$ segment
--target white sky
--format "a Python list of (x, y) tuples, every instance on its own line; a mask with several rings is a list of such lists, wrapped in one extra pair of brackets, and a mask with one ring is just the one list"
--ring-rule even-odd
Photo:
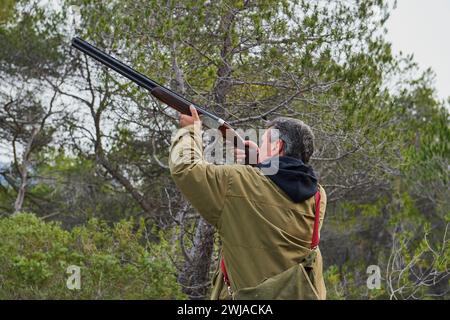
[(436, 86), (439, 99), (447, 99), (450, 95), (450, 0), (397, 0), (397, 7), (392, 13), (387, 23), (388, 31), (387, 39), (391, 42), (394, 52), (397, 53), (401, 51), (405, 54), (414, 54), (414, 60), (418, 63), (422, 70), (431, 67), (436, 74)]

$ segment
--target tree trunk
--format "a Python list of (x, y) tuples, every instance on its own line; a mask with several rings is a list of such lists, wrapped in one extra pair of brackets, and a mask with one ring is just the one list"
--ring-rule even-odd
[(213, 239), (215, 231), (213, 226), (200, 217), (195, 234), (192, 247), (189, 254), (190, 258), (186, 260), (182, 269), (178, 277), (178, 281), (182, 286), (182, 291), (190, 297), (188, 298), (197, 300), (201, 299), (205, 299), (210, 284), (209, 273), (211, 262), (211, 258), (213, 251)]
[(26, 190), (28, 183), (28, 168), (30, 164), (30, 157), (32, 149), (33, 144), (36, 137), (39, 132), (39, 128), (34, 128), (27, 144), (23, 153), (23, 157), (22, 164), (17, 168), (20, 174), (21, 182), (17, 192), (18, 192), (15, 203), (14, 210), (15, 208), (14, 214), (18, 213), (22, 211), (24, 200), (25, 200)]

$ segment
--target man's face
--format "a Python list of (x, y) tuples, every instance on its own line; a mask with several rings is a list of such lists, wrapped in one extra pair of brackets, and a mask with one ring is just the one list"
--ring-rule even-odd
[[(265, 132), (261, 138), (261, 142), (259, 152), (259, 160), (260, 162), (264, 161), (269, 158), (276, 156), (280, 156), (284, 155), (283, 149), (284, 143), (282, 140), (278, 139), (273, 139), (272, 134), (271, 135), (272, 128), (268, 128)], [(273, 136), (276, 136), (275, 133)]]

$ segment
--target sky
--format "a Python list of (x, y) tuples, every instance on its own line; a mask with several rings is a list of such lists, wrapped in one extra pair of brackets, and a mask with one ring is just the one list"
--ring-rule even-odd
[(431, 67), (436, 74), (436, 85), (438, 98), (446, 100), (450, 95), (450, 0), (397, 0), (397, 8), (392, 12), (387, 24), (388, 31), (387, 38), (392, 44), (392, 48), (396, 54), (401, 51), (405, 54), (414, 54), (414, 60), (418, 63), (422, 70)]

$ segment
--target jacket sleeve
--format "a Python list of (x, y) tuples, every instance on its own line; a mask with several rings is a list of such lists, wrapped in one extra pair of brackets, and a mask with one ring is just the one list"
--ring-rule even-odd
[(169, 158), (169, 166), (171, 174), (177, 186), (192, 205), (208, 222), (217, 227), (224, 204), (230, 176), (230, 172), (231, 166), (210, 164), (203, 159), (203, 148), (200, 128), (191, 125), (180, 129), (172, 140)]

